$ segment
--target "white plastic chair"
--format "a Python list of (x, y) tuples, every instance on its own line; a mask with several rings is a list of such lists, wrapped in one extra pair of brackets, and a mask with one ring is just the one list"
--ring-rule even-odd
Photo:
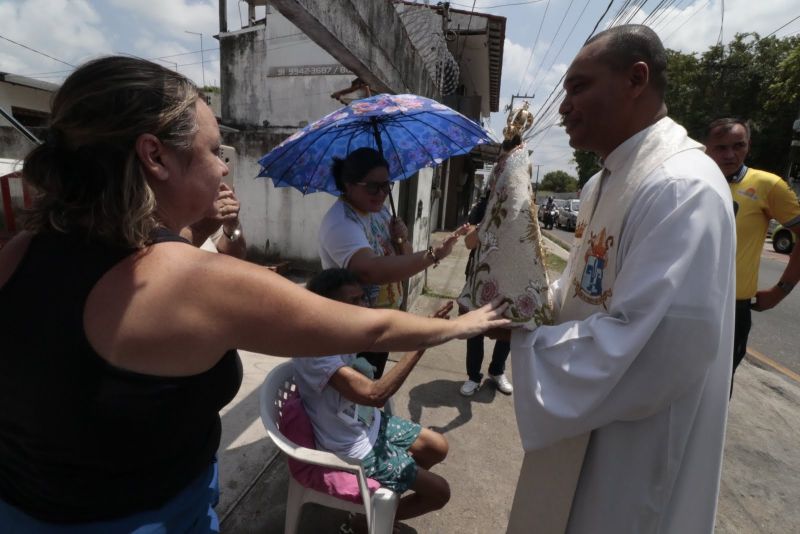
[(269, 372), (259, 392), (260, 412), (262, 421), (270, 438), (285, 454), (299, 461), (352, 473), (357, 477), (363, 505), (338, 498), (303, 486), (290, 474), (286, 508), (286, 516), (284, 534), (296, 534), (303, 504), (310, 502), (333, 508), (365, 514), (370, 534), (389, 534), (393, 531), (394, 518), (399, 502), (399, 495), (385, 488), (380, 488), (371, 494), (367, 484), (367, 478), (359, 460), (341, 457), (329, 452), (300, 447), (285, 437), (279, 428), (280, 414), (285, 403), (296, 389), (291, 362), (286, 362), (279, 365)]

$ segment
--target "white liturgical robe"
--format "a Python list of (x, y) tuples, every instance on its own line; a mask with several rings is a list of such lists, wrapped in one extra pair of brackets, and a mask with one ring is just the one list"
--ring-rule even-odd
[[(585, 433), (591, 432), (569, 515), (567, 532), (582, 534), (666, 533), (688, 534), (713, 532), (728, 403), (734, 319), (734, 282), (735, 224), (729, 187), (715, 163), (699, 150), (687, 150), (670, 157), (641, 179), (624, 216), (616, 250), (613, 292), (606, 307), (583, 319), (512, 333), (512, 359), (515, 388), (514, 400), (519, 429), (526, 452), (541, 450)], [(638, 141), (632, 137), (606, 158), (609, 185), (619, 178)], [(556, 302), (564, 302), (562, 291), (573, 291), (566, 266), (565, 275), (553, 284)], [(533, 517), (528, 532), (538, 533)]]

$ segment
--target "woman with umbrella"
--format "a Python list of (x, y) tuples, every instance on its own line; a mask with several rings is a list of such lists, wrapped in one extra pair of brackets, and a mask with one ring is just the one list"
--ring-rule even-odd
[(181, 229), (206, 215), (228, 170), (219, 156), (220, 134), (214, 115), (190, 80), (157, 64), (130, 57), (106, 57), (84, 64), (67, 78), (52, 101), (52, 124), (45, 142), (25, 157), (24, 178), (38, 192), (25, 231), (0, 249), (0, 406), (0, 532), (128, 532), (140, 529), (174, 532), (218, 532), (219, 526), (213, 507), (218, 493), (215, 455), (220, 441), (220, 409), (233, 399), (241, 383), (241, 364), (235, 348), (283, 356), (316, 356), (370, 350), (412, 350), (475, 334), (505, 322), (492, 307), (451, 321), (422, 318), (390, 310), (370, 310), (321, 298), (268, 270), (225, 255), (202, 252), (177, 235)]
[[(346, 268), (355, 272), (366, 288), (370, 306), (376, 308), (399, 308), (403, 297), (400, 283), (438, 262), (449, 254), (458, 238), (466, 231), (466, 227), (457, 230), (441, 244), (415, 253), (408, 242), (406, 226), (395, 215), (391, 193), (393, 182), (413, 176), (420, 168), (438, 165), (450, 157), (468, 153), (477, 144), (492, 142), (491, 135), (478, 124), (443, 104), (421, 96), (408, 94), (395, 95), (381, 94), (356, 101), (327, 115), (293, 134), (259, 161), (262, 167), (259, 176), (271, 178), (276, 187), (293, 186), (304, 194), (324, 191), (339, 197), (324, 217), (319, 234), (322, 268)], [(383, 353), (369, 358), (381, 374), (388, 354)], [(384, 204), (388, 195), (392, 210), (390, 215)]]
[[(334, 158), (331, 171), (340, 195), (323, 219), (319, 233), (320, 255), (323, 269), (338, 267), (353, 271), (365, 287), (365, 296), (369, 307), (399, 309), (403, 299), (402, 282), (431, 266), (436, 266), (439, 261), (450, 254), (456, 241), (467, 230), (466, 226), (458, 229), (440, 244), (415, 253), (407, 239), (407, 229), (402, 220), (391, 215), (386, 206), (386, 200), (392, 189), (393, 183), (389, 178), (389, 164), (378, 151), (366, 146), (353, 151), (343, 159)], [(388, 352), (362, 354), (376, 369), (375, 378), (381, 377), (388, 357)]]

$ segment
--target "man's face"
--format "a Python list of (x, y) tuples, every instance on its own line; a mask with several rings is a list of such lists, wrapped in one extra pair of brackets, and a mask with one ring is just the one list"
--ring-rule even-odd
[(750, 148), (750, 140), (744, 126), (740, 124), (735, 124), (730, 129), (720, 126), (711, 131), (706, 142), (706, 152), (717, 164), (725, 177), (733, 176), (743, 165)]
[(335, 300), (349, 304), (359, 306), (365, 306), (367, 305), (364, 298), (364, 292), (360, 285), (354, 284), (349, 284), (341, 287), (334, 296)]
[(626, 98), (626, 76), (624, 71), (615, 71), (602, 57), (606, 39), (602, 38), (581, 49), (568, 69), (564, 82), (565, 96), (559, 108), (572, 147), (592, 151), (605, 157), (624, 140), (623, 127), (630, 110), (629, 102)]

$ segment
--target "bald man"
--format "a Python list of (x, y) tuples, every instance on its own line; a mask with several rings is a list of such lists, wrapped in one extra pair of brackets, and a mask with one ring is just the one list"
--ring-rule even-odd
[(731, 194), (717, 166), (677, 123), (668, 118), (664, 97), (666, 86), (666, 53), (657, 35), (646, 26), (624, 25), (600, 33), (587, 42), (570, 65), (564, 81), (565, 96), (560, 109), (571, 146), (597, 153), (605, 168), (586, 183), (569, 262), (561, 278), (553, 284), (558, 324), (511, 333), (517, 422), (526, 453), (508, 529), (512, 533), (640, 534), (645, 533), (713, 533), (728, 401), (733, 328), (735, 226)]

